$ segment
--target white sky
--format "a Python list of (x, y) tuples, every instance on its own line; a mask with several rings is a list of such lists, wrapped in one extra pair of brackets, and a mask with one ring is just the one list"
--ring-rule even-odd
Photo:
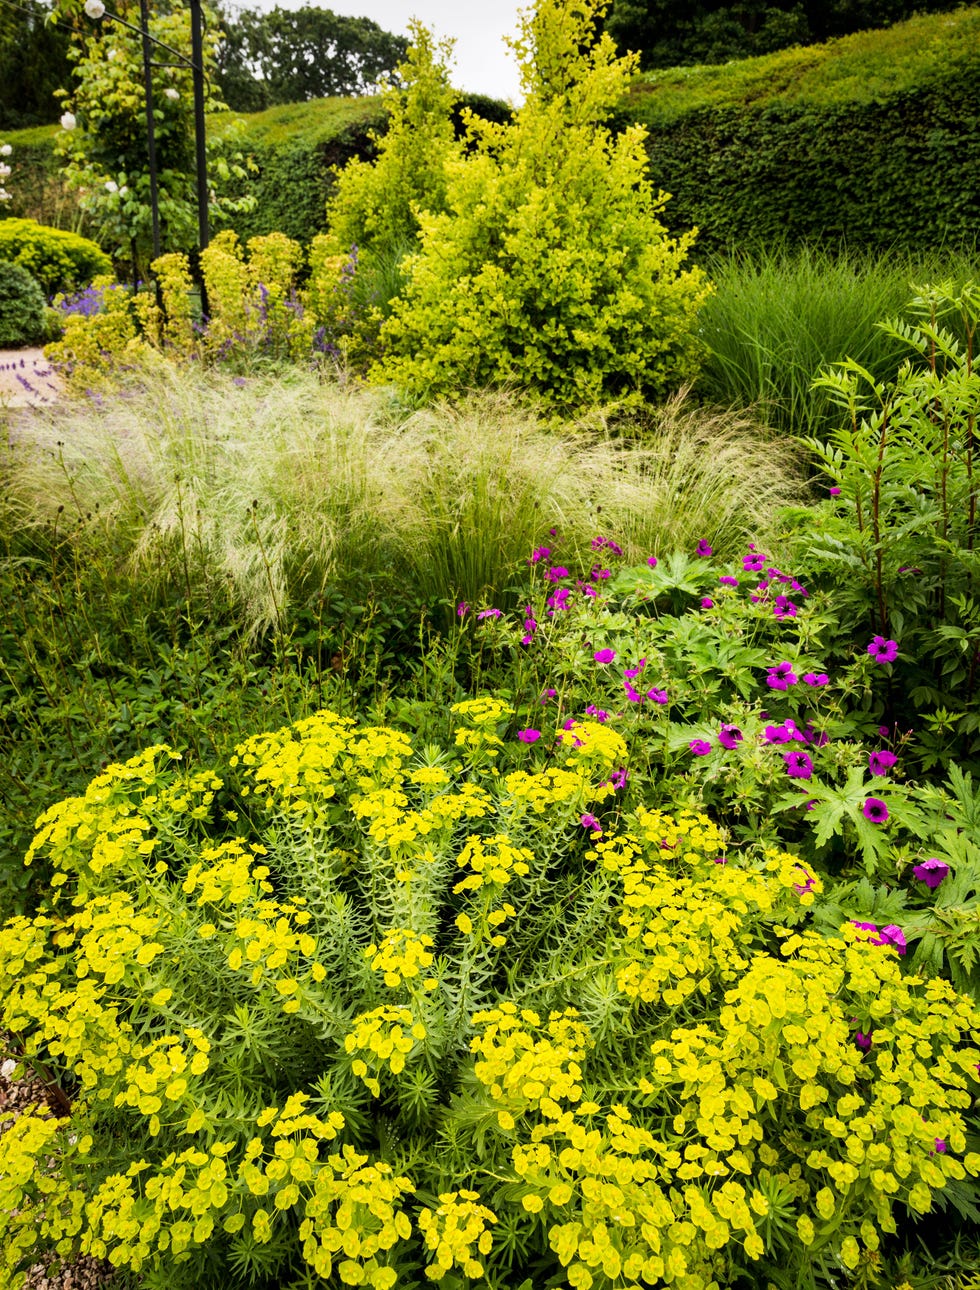
[[(531, 0), (328, 0), (322, 6), (340, 15), (369, 18), (384, 29), (397, 34), (407, 34), (408, 19), (417, 18), (439, 38), (455, 38), (452, 82), (458, 89), (516, 101), (520, 94), (518, 71), (512, 53), (503, 42), (503, 37), (516, 34), (518, 9), (527, 7)], [(294, 9), (317, 0), (239, 0), (246, 6), (270, 9), (277, 3), (283, 8)]]

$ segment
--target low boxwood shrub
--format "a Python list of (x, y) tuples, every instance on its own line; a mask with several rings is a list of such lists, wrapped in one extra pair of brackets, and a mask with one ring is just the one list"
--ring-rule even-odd
[[(26, 1113), (0, 1139), (0, 1261), (14, 1290), (44, 1250), (106, 1258), (152, 1287), (309, 1285), (311, 1276), (376, 1287), (416, 1284), (421, 1276), (451, 1286), (679, 1285), (691, 1290), (857, 1268), (905, 1213), (974, 1199), (980, 1156), (967, 1148), (966, 1118), (978, 1081), (980, 1013), (946, 982), (902, 972), (895, 929), (848, 925), (822, 935), (804, 925), (821, 881), (791, 854), (763, 846), (734, 849), (706, 815), (630, 805), (624, 740), (597, 719), (514, 736), (512, 707), (486, 694), (454, 705), (443, 739), (415, 746), (406, 734), (326, 712), (243, 742), (222, 767), (183, 766), (178, 752), (160, 744), (96, 777), (85, 792), (48, 810), (28, 854), (53, 866), (50, 900), (37, 917), (12, 919), (0, 934), (0, 997), (13, 1060), (42, 1071), (58, 1113)], [(611, 823), (599, 831), (592, 812), (603, 805)]]
[(27, 219), (0, 219), (0, 258), (15, 261), (28, 269), (48, 295), (85, 288), (96, 276), (111, 273), (111, 260), (96, 244), (88, 239), (61, 229), (48, 227)]
[(0, 258), (0, 347), (15, 348), (35, 343), (45, 338), (46, 329), (44, 297), (38, 284), (27, 270), (19, 264)]

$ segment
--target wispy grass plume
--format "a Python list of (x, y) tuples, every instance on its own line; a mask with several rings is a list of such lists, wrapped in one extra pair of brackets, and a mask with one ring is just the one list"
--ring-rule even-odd
[(610, 433), (602, 423), (555, 430), (499, 393), (407, 415), (384, 393), (321, 383), (307, 373), (238, 383), (226, 376), (163, 368), (118, 397), (52, 409), (20, 424), (8, 458), (9, 522), (39, 535), (56, 523), (115, 553), (126, 576), (153, 584), (177, 581), (189, 594), (231, 596), (253, 632), (288, 628), (292, 604), (333, 585), (363, 597), (404, 589), (430, 605), (501, 596), (530, 553), (555, 528), (569, 542), (586, 544), (599, 532), (615, 537), (636, 558), (675, 547), (691, 548), (704, 536), (721, 552), (765, 531), (776, 509), (798, 496), (794, 460), (744, 417), (699, 409), (679, 397), (649, 417), (632, 437)]

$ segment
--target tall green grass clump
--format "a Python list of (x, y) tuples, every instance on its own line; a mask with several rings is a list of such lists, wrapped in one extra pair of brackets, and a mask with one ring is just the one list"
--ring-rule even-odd
[(917, 256), (906, 254), (884, 255), (803, 247), (732, 253), (715, 261), (710, 270), (718, 288), (701, 309), (702, 337), (708, 352), (695, 388), (706, 398), (726, 406), (752, 407), (771, 427), (794, 434), (824, 434), (840, 421), (827, 390), (812, 388), (820, 372), (831, 363), (853, 358), (880, 380), (889, 380), (906, 352), (899, 342), (878, 326), (881, 319), (897, 315), (908, 300), (910, 284), (948, 279), (962, 283), (980, 272), (980, 256), (953, 251)]
[(651, 416), (633, 437), (613, 436), (604, 425), (567, 426), (559, 433), (501, 394), (408, 414), (385, 393), (321, 383), (310, 373), (250, 381), (161, 365), (122, 397), (67, 405), (23, 425), (9, 462), (11, 520), (17, 532), (39, 532), (59, 519), (95, 549), (112, 550), (130, 577), (149, 587), (176, 580), (231, 599), (243, 624), (256, 637), (269, 630), (285, 633), (299, 606), (337, 586), (360, 595), (402, 589), (430, 605), (502, 593), (550, 528), (558, 527), (573, 541), (588, 542), (600, 526), (615, 529), (626, 549), (638, 556), (707, 539), (721, 551), (764, 532), (776, 510), (797, 495), (792, 455), (773, 448), (750, 422), (733, 415), (706, 413), (676, 399)]

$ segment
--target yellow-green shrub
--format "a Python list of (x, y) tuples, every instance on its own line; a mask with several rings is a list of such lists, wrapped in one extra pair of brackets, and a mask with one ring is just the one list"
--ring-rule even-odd
[(20, 264), (38, 281), (45, 292), (51, 294), (84, 288), (98, 276), (110, 273), (112, 266), (109, 258), (93, 241), (65, 230), (46, 226), (29, 219), (6, 218), (0, 221), (0, 260), (10, 260)]
[(419, 209), (420, 249), (406, 259), (407, 284), (381, 331), (382, 358), (372, 370), (372, 379), (396, 383), (421, 400), (464, 387), (503, 384), (525, 388), (555, 407), (575, 407), (601, 401), (661, 396), (694, 376), (699, 362), (695, 314), (710, 288), (699, 269), (684, 266), (693, 235), (672, 239), (659, 218), (667, 199), (648, 179), (643, 129), (632, 126), (616, 136), (604, 126), (636, 67), (635, 56), (618, 59), (609, 36), (594, 39), (599, 0), (588, 0), (573, 11), (559, 0), (539, 0), (515, 42), (526, 99), (510, 124), (494, 124), (469, 117), (469, 149), (447, 158), (445, 205)]
[[(626, 745), (607, 725), (585, 721), (518, 742), (507, 703), (488, 695), (456, 705), (450, 745), (415, 748), (407, 735), (326, 712), (244, 743), (220, 772), (182, 767), (179, 753), (160, 745), (99, 775), (85, 792), (42, 815), (28, 859), (44, 855), (54, 872), (50, 903), (35, 919), (15, 918), (0, 933), (0, 1021), (22, 1055), (75, 1093), (70, 1112), (56, 1120), (28, 1114), (0, 1139), (0, 1262), (13, 1289), (42, 1250), (89, 1253), (138, 1271), (147, 1287), (233, 1286), (312, 1273), (345, 1284), (400, 1285), (418, 1270), (470, 1284), (507, 1285), (514, 1241), (541, 1279), (625, 1289), (645, 1284), (706, 1290), (835, 1257), (851, 1267), (894, 1227), (897, 1204), (925, 1213), (946, 1184), (980, 1173), (980, 1157), (966, 1150), (965, 1117), (976, 1083), (978, 1010), (945, 983), (904, 974), (895, 951), (851, 926), (829, 939), (799, 928), (820, 884), (792, 855), (771, 851), (734, 855), (706, 816), (637, 809), (606, 835), (582, 824), (594, 804), (613, 806)], [(872, 1035), (868, 1053), (855, 1043), (857, 1029)]]

